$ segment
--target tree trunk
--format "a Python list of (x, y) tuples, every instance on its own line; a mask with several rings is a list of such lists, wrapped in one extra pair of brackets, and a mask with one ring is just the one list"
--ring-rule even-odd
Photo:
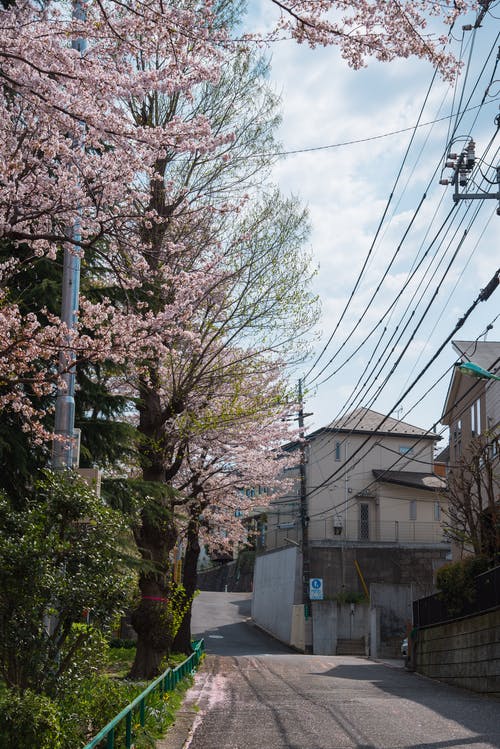
[[(131, 622), (137, 634), (137, 645), (136, 656), (129, 675), (133, 679), (150, 679), (159, 674), (161, 660), (170, 653), (173, 637), (172, 626), (173, 612), (169, 602), (172, 580), (172, 570), (170, 554), (174, 547), (177, 539), (177, 532), (168, 498), (160, 496), (150, 498), (141, 513), (141, 525), (134, 530), (137, 547), (144, 561), (143, 568), (139, 574), (140, 603), (132, 613)], [(145, 478), (151, 481), (151, 472), (144, 471)]]
[[(192, 651), (191, 642), (191, 624), (192, 602), (196, 590), (197, 576), (197, 565), (200, 551), (199, 536), (199, 525), (198, 516), (190, 518), (187, 531), (187, 544), (184, 562), (183, 575), (183, 583), (189, 604), (176, 635), (172, 647), (174, 651), (188, 654)], [(199, 512), (197, 507), (195, 513)]]

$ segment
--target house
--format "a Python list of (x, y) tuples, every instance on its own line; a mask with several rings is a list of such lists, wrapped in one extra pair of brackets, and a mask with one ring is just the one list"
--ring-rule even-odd
[[(438, 493), (445, 487), (442, 479), (435, 474), (433, 464), (433, 447), (440, 438), (436, 434), (361, 407), (343, 418), (310, 434), (307, 438), (305, 453), (306, 497), (309, 541), (391, 542), (411, 542), (434, 543), (442, 541), (441, 510), (443, 500)], [(287, 473), (296, 480), (288, 495), (272, 502), (269, 510), (265, 546), (266, 550), (286, 545), (286, 540), (299, 541), (302, 533), (299, 469), (298, 465)], [(299, 449), (296, 443), (288, 448), (296, 451), (299, 459)]]
[[(455, 463), (470, 450), (472, 440), (479, 435), (487, 433), (498, 434), (500, 427), (500, 384), (497, 380), (474, 378), (463, 372), (456, 366), (453, 372), (440, 422), (450, 427), (450, 460)], [(452, 345), (462, 362), (473, 362), (493, 374), (500, 372), (500, 342), (474, 341), (452, 341)]]
[[(434, 591), (435, 572), (450, 556), (450, 545), (443, 532), (443, 520), (445, 479), (435, 473), (433, 461), (434, 446), (440, 438), (434, 433), (365, 408), (359, 408), (348, 415), (308, 435), (303, 452), (299, 443), (289, 444), (288, 449), (297, 453), (297, 465), (288, 472), (295, 481), (288, 495), (274, 499), (269, 508), (254, 580), (254, 618), (281, 639), (293, 637), (293, 620), (289, 627), (283, 626), (283, 613), (287, 606), (299, 606), (308, 600), (303, 579), (321, 579), (325, 598), (348, 601), (364, 597), (380, 609), (380, 643), (398, 639), (411, 615), (412, 598)], [(274, 607), (281, 595), (288, 598), (282, 601), (281, 614), (269, 609), (271, 595)], [(301, 491), (300, 466), (301, 451), (303, 455), (304, 483)], [(279, 558), (280, 553), (290, 558), (286, 564)]]
[[(449, 450), (447, 472), (450, 503), (450, 536), (454, 539), (453, 550), (454, 560), (472, 551), (476, 553), (492, 551), (491, 526), (496, 524), (495, 517), (500, 498), (499, 455), (500, 421), (500, 382), (494, 379), (474, 377), (460, 368), (460, 364), (473, 362), (487, 372), (494, 374), (500, 372), (500, 342), (456, 340), (452, 345), (459, 358), (452, 375), (441, 419), (442, 423), (449, 427)], [(498, 537), (493, 545), (498, 547)]]

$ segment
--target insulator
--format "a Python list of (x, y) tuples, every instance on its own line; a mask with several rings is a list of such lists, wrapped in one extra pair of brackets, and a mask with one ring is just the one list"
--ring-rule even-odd
[(465, 151), (466, 165), (467, 169), (471, 170), (473, 168), (475, 161), (475, 142), (471, 139)]
[(456, 165), (455, 162), (451, 161), (446, 161), (445, 166), (446, 168), (450, 168), (454, 169)]
[(447, 158), (453, 160), (457, 160), (458, 156), (456, 153), (449, 153), (447, 156)]
[(441, 179), (439, 182), (440, 185), (449, 185), (450, 183), (448, 179)]

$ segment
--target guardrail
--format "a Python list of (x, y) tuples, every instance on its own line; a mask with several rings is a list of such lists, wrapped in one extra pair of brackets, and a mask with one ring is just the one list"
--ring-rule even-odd
[(178, 683), (198, 666), (205, 649), (204, 639), (193, 642), (193, 653), (184, 661), (173, 669), (168, 669), (154, 681), (110, 722), (86, 745), (83, 749), (93, 749), (106, 739), (106, 749), (115, 749), (115, 731), (120, 722), (125, 721), (125, 749), (132, 749), (132, 723), (134, 713), (138, 711), (140, 725), (144, 728), (146, 716), (147, 697), (157, 690), (162, 696), (165, 692), (173, 690)]

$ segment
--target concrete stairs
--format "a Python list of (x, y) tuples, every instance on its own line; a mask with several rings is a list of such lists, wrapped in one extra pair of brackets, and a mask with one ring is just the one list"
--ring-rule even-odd
[(363, 637), (358, 639), (340, 639), (337, 641), (336, 654), (339, 655), (348, 655), (365, 656), (365, 642)]

